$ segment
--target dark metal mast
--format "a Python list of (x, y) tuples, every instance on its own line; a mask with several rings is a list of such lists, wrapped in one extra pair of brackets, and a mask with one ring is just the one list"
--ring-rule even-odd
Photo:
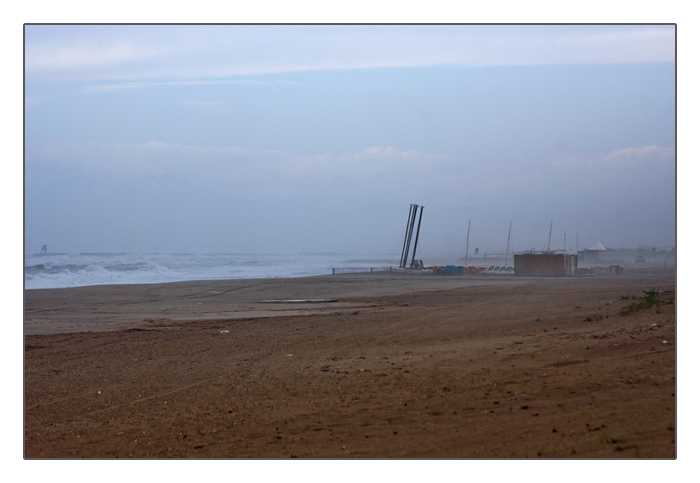
[(405, 268), (407, 262), (407, 258), (410, 250), (410, 246), (412, 237), (416, 214), (418, 205), (412, 204), (411, 207), (412, 212), (411, 213), (411, 218), (409, 231), (408, 236), (408, 240), (404, 258), (401, 266)]
[(405, 254), (407, 250), (407, 243), (410, 223), (411, 221), (411, 216), (413, 208), (413, 205), (410, 205), (408, 218), (403, 247), (401, 256), (399, 266), (402, 267), (404, 266), (404, 262)]
[[(418, 223), (415, 242), (414, 247), (411, 264), (411, 266), (409, 267), (413, 268), (415, 260), (415, 257), (417, 246), (421, 223), (423, 210), (424, 206), (421, 206), (421, 210)], [(416, 210), (417, 208), (418, 204), (417, 206), (416, 204)]]

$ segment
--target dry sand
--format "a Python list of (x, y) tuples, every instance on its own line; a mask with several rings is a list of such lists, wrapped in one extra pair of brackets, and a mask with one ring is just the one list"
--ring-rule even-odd
[[(675, 272), (655, 269), (632, 269), (618, 277), (532, 278), (473, 276), (449, 277), (380, 273), (269, 280), (212, 281), (25, 291), (25, 458), (79, 457), (372, 458), (597, 458), (675, 458), (676, 416)], [(662, 290), (661, 305), (628, 313), (627, 306), (640, 300), (648, 289)]]

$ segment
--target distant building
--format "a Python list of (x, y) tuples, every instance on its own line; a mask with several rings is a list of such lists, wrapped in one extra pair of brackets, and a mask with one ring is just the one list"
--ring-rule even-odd
[(608, 250), (598, 241), (587, 249), (585, 251), (585, 263), (594, 263), (599, 261), (599, 254)]
[(543, 253), (531, 253), (514, 254), (514, 276), (535, 276), (558, 277), (576, 275), (578, 270), (578, 259), (577, 255), (562, 253), (545, 252)]

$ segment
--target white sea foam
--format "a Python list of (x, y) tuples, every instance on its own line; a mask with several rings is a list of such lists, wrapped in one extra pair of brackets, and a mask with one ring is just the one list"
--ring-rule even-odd
[(128, 253), (124, 254), (67, 254), (29, 255), (25, 257), (25, 289), (52, 288), (112, 284), (128, 284), (159, 283), (192, 280), (202, 280), (298, 277), (331, 274), (333, 268), (354, 267), (369, 267), (368, 258), (372, 259), (371, 266), (379, 267), (398, 263), (389, 255), (326, 254), (147, 254)]

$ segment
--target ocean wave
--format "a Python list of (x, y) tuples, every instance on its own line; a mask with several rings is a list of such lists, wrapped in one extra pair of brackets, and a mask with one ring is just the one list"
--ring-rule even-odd
[(268, 254), (264, 255), (246, 254), (173, 254), (151, 253), (147, 254), (99, 253), (46, 255), (40, 258), (29, 256), (25, 257), (25, 289), (53, 288), (113, 284), (137, 284), (160, 283), (193, 280), (245, 279), (258, 278), (287, 278), (331, 274), (333, 268), (353, 266), (357, 259), (348, 260), (348, 254)]

